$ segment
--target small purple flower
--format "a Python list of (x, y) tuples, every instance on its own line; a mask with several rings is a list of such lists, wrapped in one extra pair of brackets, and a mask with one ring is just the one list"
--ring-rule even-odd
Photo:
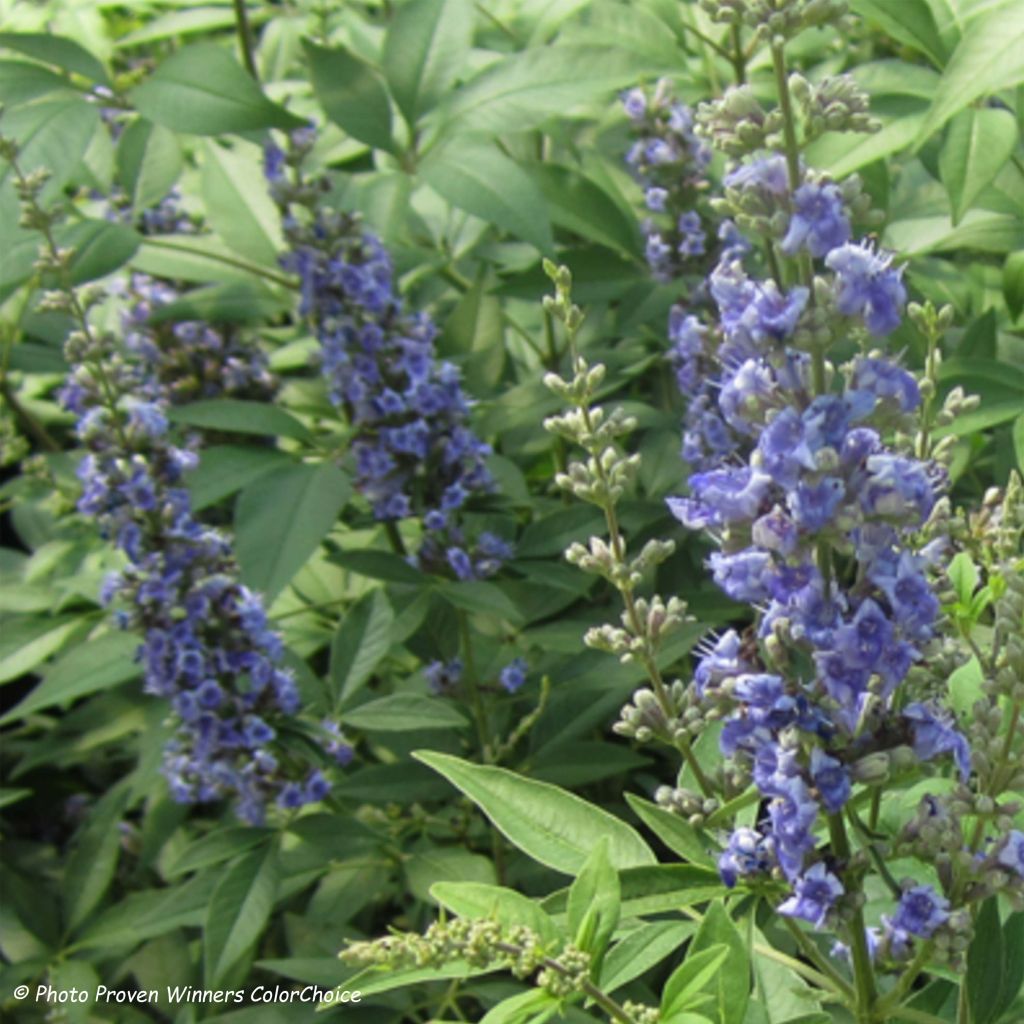
[(819, 258), (849, 241), (851, 234), (850, 225), (838, 186), (833, 183), (805, 183), (796, 190), (793, 197), (794, 211), (786, 234), (780, 244), (781, 251), (792, 257), (804, 246), (812, 256)]
[(768, 596), (766, 577), (772, 566), (771, 555), (752, 548), (733, 554), (723, 554), (715, 551), (710, 555), (708, 564), (712, 570), (715, 582), (728, 596), (737, 601), (760, 601)]
[(644, 91), (640, 88), (634, 88), (623, 94), (622, 99), (623, 107), (627, 115), (631, 120), (638, 121), (644, 117), (647, 109), (647, 103)]
[(895, 914), (887, 923), (893, 929), (926, 939), (931, 937), (949, 918), (950, 901), (941, 896), (929, 885), (918, 885), (903, 893)]
[(881, 358), (863, 358), (857, 362), (854, 372), (853, 381), (854, 388), (870, 392), (879, 401), (892, 400), (901, 412), (910, 413), (921, 404), (920, 390), (916, 380), (911, 374), (890, 360)]
[(826, 754), (819, 748), (812, 750), (810, 766), (812, 779), (826, 809), (830, 813), (838, 813), (850, 797), (851, 785), (849, 774), (844, 766), (836, 759)]
[(836, 901), (845, 891), (840, 881), (828, 871), (824, 863), (818, 862), (796, 881), (794, 894), (777, 908), (779, 913), (786, 916), (803, 918), (818, 929), (823, 928), (829, 913)]
[(499, 676), (500, 685), (509, 693), (515, 693), (525, 684), (527, 672), (527, 662), (522, 658), (516, 658), (502, 669)]
[(429, 689), (436, 695), (440, 695), (450, 692), (460, 681), (463, 669), (463, 662), (458, 658), (454, 658), (447, 662), (434, 660), (424, 667), (423, 674), (427, 681)]
[(739, 166), (725, 175), (723, 184), (728, 188), (760, 191), (777, 198), (785, 197), (789, 191), (789, 182), (788, 171), (785, 157), (780, 155), (766, 156)]
[(898, 327), (907, 295), (902, 280), (902, 270), (891, 268), (892, 257), (879, 255), (868, 242), (857, 245), (846, 244), (830, 252), (825, 259), (826, 265), (837, 273), (837, 305), (840, 312), (847, 316), (863, 316), (869, 331), (876, 335), (887, 335)]
[(996, 859), (998, 864), (1010, 870), (1024, 879), (1024, 832), (1015, 829), (1010, 831), (1002, 845)]
[(943, 710), (916, 701), (904, 708), (903, 717), (910, 722), (914, 740), (913, 746), (915, 755), (925, 762), (946, 753), (952, 754), (959, 770), (962, 781), (966, 782), (971, 770), (971, 753), (969, 744), (963, 734), (957, 729), (951, 715)]
[(767, 873), (774, 864), (774, 844), (771, 838), (747, 827), (739, 827), (732, 833), (725, 851), (719, 856), (718, 863), (719, 872), (725, 885), (730, 888), (734, 887), (740, 877), (748, 877)]

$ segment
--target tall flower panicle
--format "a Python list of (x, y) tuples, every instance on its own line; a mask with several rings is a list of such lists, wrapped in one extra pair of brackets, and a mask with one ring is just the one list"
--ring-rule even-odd
[(280, 733), (303, 731), (296, 716), (302, 702), (294, 677), (283, 665), (283, 642), (271, 627), (260, 596), (242, 585), (228, 539), (195, 518), (183, 476), (199, 462), (193, 445), (173, 442), (167, 413), (170, 402), (152, 367), (110, 334), (99, 334), (90, 324), (88, 310), (103, 299), (102, 289), (74, 290), (67, 274), (72, 252), (58, 247), (53, 233), (61, 212), (40, 205), (40, 192), (48, 177), (45, 171), (22, 172), (17, 144), (0, 136), (0, 155), (12, 165), (24, 226), (37, 230), (43, 239), (37, 266), (62, 286), (45, 294), (40, 308), (64, 313), (77, 325), (64, 344), (70, 371), (58, 397), (76, 420), (75, 432), (86, 452), (77, 472), (83, 486), (78, 511), (96, 520), (101, 534), (124, 556), (125, 567), (109, 575), (100, 591), (103, 603), (117, 602), (117, 624), (144, 634), (137, 656), (143, 667), (146, 691), (169, 701), (174, 733), (164, 752), (163, 768), (173, 799), (187, 803), (233, 798), (240, 818), (259, 824), (271, 803), (289, 809), (324, 799), (331, 788), (322, 770), (332, 758), (343, 764), (352, 754), (339, 729), (317, 725), (305, 747), (277, 742)]
[(712, 152), (694, 133), (693, 111), (672, 98), (670, 82), (662, 79), (651, 92), (636, 87), (622, 95), (623, 108), (632, 123), (635, 140), (625, 159), (644, 191), (644, 203), (650, 215), (643, 223), (646, 258), (656, 280), (667, 282), (677, 277), (687, 263), (704, 254), (709, 246), (701, 215), (693, 209), (696, 197), (707, 186), (706, 171)]
[(144, 635), (138, 654), (144, 669), (145, 691), (169, 701), (177, 729), (165, 752), (164, 769), (173, 798), (186, 804), (234, 797), (238, 816), (250, 823), (262, 823), (269, 803), (290, 809), (323, 799), (331, 789), (320, 767), (332, 757), (343, 764), (352, 754), (337, 729), (314, 730), (325, 754), (315, 765), (275, 742), (282, 730), (294, 731), (302, 700), (291, 672), (283, 666), (283, 643), (270, 625), (260, 596), (241, 584), (228, 538), (196, 519), (182, 477), (199, 462), (193, 449), (172, 442), (167, 418), (168, 396), (132, 351), (110, 339), (78, 332), (69, 339), (67, 353), (72, 370), (62, 394), (63, 405), (78, 418), (76, 433), (87, 451), (78, 471), (83, 488), (78, 511), (97, 520), (101, 533), (126, 557), (126, 567), (110, 575), (103, 586), (103, 602), (116, 604), (118, 625)]
[[(728, 253), (708, 275), (706, 290), (717, 314), (710, 319), (698, 303), (673, 309), (668, 335), (680, 390), (689, 399), (682, 454), (693, 470), (687, 496), (669, 499), (669, 508), (687, 529), (706, 531), (718, 545), (707, 561), (715, 582), (732, 600), (754, 606), (755, 622), (741, 633), (731, 629), (702, 651), (693, 687), (704, 708), (723, 720), (719, 741), (731, 786), (754, 785), (761, 799), (760, 817), (734, 831), (718, 861), (726, 885), (772, 877), (789, 888), (777, 912), (849, 934), (862, 974), (869, 940), (859, 909), (843, 824), (855, 784), (916, 760), (950, 763), (964, 782), (972, 771), (970, 746), (953, 717), (908, 680), (934, 646), (942, 612), (933, 582), (942, 542), (925, 543), (946, 485), (946, 472), (927, 444), (908, 443), (925, 399), (914, 375), (870, 344), (900, 327), (908, 294), (893, 256), (854, 238), (854, 225), (872, 218), (856, 178), (837, 183), (803, 165), (796, 140), (819, 134), (823, 92), (837, 98), (834, 122), (843, 129), (871, 130), (862, 93), (845, 81), (812, 86), (795, 75), (778, 109), (768, 112), (743, 88), (697, 110), (697, 129), (734, 159), (710, 208), (757, 245)], [(920, 886), (908, 889), (875, 938), (875, 948), (890, 960), (912, 955), (914, 945), (951, 926), (952, 895)], [(828, 361), (831, 344), (853, 338), (861, 352), (840, 365)], [(780, 81), (787, 82), (780, 42), (772, 43)], [(827, 822), (829, 845), (820, 846)]]
[(470, 401), (462, 389), (457, 367), (438, 358), (434, 343), (436, 328), (427, 314), (408, 312), (397, 292), (391, 258), (379, 241), (362, 227), (357, 216), (330, 210), (319, 203), (316, 187), (292, 183), (285, 170), (298, 164), (313, 138), (305, 128), (293, 137), (288, 155), (272, 142), (266, 147), (264, 165), (272, 193), (285, 213), (285, 236), (290, 247), (281, 264), (301, 280), (301, 313), (310, 318), (322, 349), (322, 367), (332, 404), (342, 410), (354, 428), (355, 483), (381, 522), (419, 517), (425, 536), (414, 558), (419, 567), (465, 580), (491, 576), (512, 553), (509, 544), (489, 531), (471, 539), (465, 528), (463, 511), (474, 499), (493, 490), (494, 483), (485, 461), (491, 450), (469, 427)]

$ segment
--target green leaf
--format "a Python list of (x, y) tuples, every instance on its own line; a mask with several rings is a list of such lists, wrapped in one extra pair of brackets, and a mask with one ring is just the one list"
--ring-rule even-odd
[(187, 474), (185, 481), (190, 493), (193, 511), (199, 511), (212, 505), (235, 493), (271, 471), (291, 464), (291, 457), (276, 449), (235, 445), (215, 445), (201, 449), (199, 463), (196, 469)]
[(718, 1024), (730, 1024), (743, 1020), (750, 994), (750, 961), (744, 941), (726, 910), (722, 901), (718, 900), (710, 905), (695, 936), (688, 955), (723, 944), (728, 948), (729, 954), (707, 988), (714, 994)]
[[(19, 166), (24, 173), (44, 167), (51, 174), (40, 194), (44, 200), (54, 199), (74, 175), (100, 122), (97, 109), (77, 96), (54, 95), (38, 102), (14, 108), (3, 115), (3, 134), (17, 142)], [(0, 172), (0, 184), (12, 175), (11, 164), (5, 160)]]
[(220, 46), (206, 42), (192, 44), (176, 51), (160, 65), (150, 78), (132, 91), (129, 98), (141, 115), (174, 130), (202, 135), (252, 131), (274, 127), (284, 129), (301, 127), (304, 121), (268, 100), (252, 77)]
[(409, 892), (418, 899), (425, 901), (431, 899), (430, 888), (437, 884), (453, 883), (493, 885), (496, 881), (496, 872), (493, 864), (487, 857), (473, 853), (461, 847), (437, 847), (416, 852), (403, 862), (403, 869)]
[(604, 835), (609, 839), (609, 862), (618, 869), (655, 863), (654, 856), (635, 830), (610, 814), (572, 794), (545, 783), (537, 782), (497, 767), (474, 765), (451, 756), (431, 751), (418, 751), (413, 756), (441, 774), (479, 806), (499, 831), (534, 860), (563, 873), (575, 875), (581, 868), (594, 844)]
[(458, 916), (469, 919), (492, 919), (507, 927), (525, 925), (537, 933), (543, 940), (550, 941), (559, 936), (559, 930), (552, 919), (534, 900), (514, 890), (493, 884), (460, 881), (456, 882), (436, 882), (431, 889), (431, 895), (440, 904)]
[(984, 188), (991, 183), (1009, 159), (1017, 143), (1018, 133), (1015, 118), (1009, 111), (990, 108), (971, 108), (961, 112), (950, 122), (939, 156), (940, 177), (950, 197), (953, 225), (958, 223)]
[(997, 1019), (1009, 1024), (1006, 1014), (1011, 1011), (1014, 1003), (1019, 997), (1024, 985), (1024, 912), (1016, 911), (1008, 916), (1003, 925), (1003, 967), (1001, 983), (1001, 997), (997, 1010)]
[(52, 92), (58, 92), (71, 94), (75, 91), (66, 78), (36, 64), (24, 61), (0, 60), (0, 102), (12, 106), (27, 102)]
[[(5, 649), (0, 657), (0, 683), (5, 683), (31, 671), (62, 648), (68, 640), (77, 631), (89, 625), (82, 618), (56, 620), (46, 619), (31, 622), (31, 627), (24, 641), (10, 650)], [(13, 632), (13, 626), (9, 623), (4, 624), (5, 633)]]
[(472, 966), (464, 960), (452, 960), (437, 968), (409, 968), (396, 970), (392, 968), (368, 968), (347, 979), (345, 984), (351, 990), (359, 990), (364, 998), (408, 986), (425, 982), (454, 979), (466, 979), (479, 975), (493, 972), (499, 968), (493, 966), (481, 967)]
[(204, 930), (204, 975), (207, 986), (217, 988), (231, 969), (240, 961), (259, 939), (272, 910), (277, 890), (276, 846), (269, 845), (242, 857), (231, 866), (220, 880), (210, 899)]
[(982, 684), (984, 677), (978, 658), (973, 656), (969, 661), (955, 670), (949, 677), (949, 687), (951, 703), (955, 711), (960, 715), (969, 715), (975, 703), (983, 697)]
[(314, 91), (326, 115), (349, 135), (371, 147), (391, 151), (395, 148), (392, 137), (390, 101), (376, 70), (342, 48), (327, 49), (304, 39), (304, 47)]
[(113, 879), (121, 846), (120, 821), (127, 807), (129, 790), (126, 785), (120, 784), (107, 792), (96, 804), (76, 839), (72, 853), (68, 858), (62, 886), (64, 913), (68, 930), (73, 931), (92, 914)]
[(273, 318), (289, 309), (292, 304), (291, 298), (269, 288), (261, 282), (249, 280), (245, 281), (237, 280), (193, 289), (152, 311), (149, 318), (150, 323), (178, 322), (185, 320), (201, 320), (217, 324), (257, 324)]
[(635, 220), (626, 217), (621, 208), (599, 185), (576, 170), (551, 163), (530, 165), (529, 173), (537, 181), (547, 202), (552, 221), (558, 226), (574, 232), (583, 238), (632, 256), (638, 252), (638, 237)]
[(72, 284), (79, 285), (105, 276), (118, 269), (130, 260), (141, 243), (141, 236), (128, 226), (99, 220), (82, 220), (59, 233), (60, 244), (75, 250), (69, 267)]
[(941, 68), (945, 62), (946, 50), (926, 0), (900, 0), (896, 4), (885, 0), (851, 0), (850, 5), (853, 11), (869, 22), (874, 23), (894, 39), (926, 56), (937, 66)]
[(569, 931), (575, 945), (592, 956), (592, 977), (598, 977), (605, 952), (619, 922), (621, 891), (618, 874), (609, 862), (607, 838), (602, 837), (594, 847), (569, 890), (567, 908)]
[(76, 947), (82, 949), (100, 948), (122, 945), (128, 946), (169, 932), (180, 927), (198, 927), (202, 925), (216, 877), (213, 873), (198, 876), (182, 885), (132, 893), (93, 919), (75, 939)]
[(685, 1010), (699, 1000), (699, 995), (717, 973), (730, 953), (729, 947), (723, 944), (717, 944), (697, 952), (691, 950), (684, 961), (670, 975), (663, 988), (660, 1009), (661, 1017), (666, 1018)]
[(962, 437), (979, 432), (1015, 419), (1020, 413), (1021, 406), (1019, 397), (1011, 400), (993, 403), (987, 408), (983, 406), (959, 416), (951, 425), (936, 429), (935, 434), (936, 438), (952, 435), (958, 437)]
[(42, 62), (82, 76), (108, 86), (111, 82), (102, 63), (87, 50), (73, 40), (49, 33), (21, 33), (5, 32), (0, 34), (0, 46), (19, 52)]
[(402, 557), (391, 552), (368, 550), (354, 550), (331, 553), (330, 560), (353, 572), (366, 577), (400, 584), (425, 585), (431, 583), (431, 578), (406, 562)]
[(24, 718), (31, 714), (122, 683), (139, 676), (141, 669), (134, 657), (140, 641), (134, 636), (118, 632), (110, 632), (68, 651), (52, 666), (38, 686), (0, 719), (0, 725)]
[(144, 118), (137, 118), (124, 131), (117, 145), (116, 160), (118, 180), (131, 199), (133, 209), (138, 212), (156, 204), (165, 197), (180, 176), (184, 163), (179, 143), (173, 132)]
[(506, 998), (491, 1008), (480, 1020), (480, 1024), (543, 1024), (559, 1012), (561, 1003), (557, 997), (542, 989), (529, 989)]
[(575, 46), (558, 45), (527, 49), (491, 64), (463, 86), (455, 90), (436, 110), (436, 118), (446, 131), (452, 127), (460, 132), (479, 130), (502, 134), (535, 129), (552, 116), (561, 115), (583, 102), (604, 100), (622, 86), (634, 84), (638, 77), (652, 70), (650, 62), (631, 53), (613, 47)]
[(692, 935), (696, 927), (693, 922), (657, 921), (645, 924), (631, 932), (610, 949), (604, 961), (600, 978), (600, 989), (609, 994), (643, 974), (677, 949)]
[(1013, 320), (1019, 319), (1024, 307), (1024, 252), (1015, 252), (1008, 256), (1004, 265), (1003, 276), (1003, 294), (1009, 311)]
[(914, 144), (919, 147), (952, 117), (981, 97), (1015, 85), (1024, 80), (1024, 46), (1020, 45), (1024, 32), (1024, 6), (1015, 3), (972, 21), (968, 26), (945, 68), (931, 107)]
[(530, 243), (543, 252), (552, 253), (553, 239), (546, 201), (541, 190), (528, 173), (489, 140), (461, 138), (430, 152), (419, 167), (421, 178), (451, 204)]
[(277, 267), (279, 254), (283, 248), (279, 211), (265, 186), (258, 148), (251, 146), (237, 146), (230, 150), (214, 142), (206, 142), (203, 146), (203, 160), (201, 182), (205, 213), (212, 228), (229, 247), (248, 259), (272, 267)]
[(244, 282), (251, 285), (255, 274), (214, 234), (198, 235), (176, 235), (146, 236), (133, 262), (133, 268), (152, 275), (190, 282), (208, 283), (213, 282), (233, 283)]
[(438, 588), (439, 593), (453, 606), (468, 612), (490, 614), (514, 623), (522, 622), (523, 617), (519, 610), (498, 585), (488, 581), (443, 581)]
[(27, 789), (0, 788), (0, 808), (6, 807), (20, 801), (33, 794), (33, 790)]
[(453, 704), (440, 698), (414, 694), (393, 694), (360, 706), (344, 714), (344, 723), (348, 726), (370, 732), (407, 732), (419, 729), (444, 729), (469, 727), (470, 722)]
[(713, 867), (716, 862), (708, 851), (711, 841), (686, 821), (677, 815), (671, 813), (651, 802), (627, 793), (626, 800), (630, 807), (638, 816), (668, 847), (685, 861), (696, 864)]
[(303, 424), (281, 408), (265, 403), (232, 399), (211, 399), (176, 407), (168, 411), (168, 417), (172, 422), (234, 433), (286, 437), (299, 441), (311, 441), (311, 434)]
[(474, 26), (474, 9), (469, 0), (413, 0), (399, 8), (387, 32), (383, 50), (383, 67), (392, 95), (409, 124), (414, 124), (423, 113), (430, 110), (449, 90), (459, 75), (471, 48)]
[(1013, 422), (1012, 435), (1018, 470), (1024, 475), (1024, 413)]
[(391, 629), (395, 619), (394, 612), (383, 591), (377, 588), (365, 595), (347, 611), (331, 643), (329, 681), (336, 706), (356, 693), (363, 687), (392, 646)]
[(968, 606), (979, 581), (979, 573), (970, 556), (967, 552), (960, 552), (952, 560), (947, 571), (949, 578), (960, 601), (964, 606)]
[(316, 465), (303, 463), (276, 470), (259, 478), (243, 490), (239, 496), (235, 516), (236, 550), (243, 582), (264, 594), (269, 604), (310, 558), (336, 523), (340, 512), (352, 493), (348, 479), (335, 465), (327, 463)]
[(982, 905), (977, 919), (973, 938), (967, 952), (967, 964), (965, 986), (972, 1024), (990, 1024), (995, 1020), (1000, 1009), (1003, 974), (1003, 954), (1002, 931), (997, 899), (991, 896)]
[(231, 826), (216, 828), (185, 846), (164, 868), (163, 875), (168, 879), (222, 863), (269, 841), (275, 833), (269, 830), (248, 826)]
[(62, 1021), (68, 1024), (85, 1024), (96, 1019), (92, 1013), (101, 979), (95, 968), (85, 960), (65, 959), (53, 965), (48, 972), (49, 985), (55, 992), (70, 992), (74, 989), (78, 989), (79, 997), (64, 1004), (60, 1012)]

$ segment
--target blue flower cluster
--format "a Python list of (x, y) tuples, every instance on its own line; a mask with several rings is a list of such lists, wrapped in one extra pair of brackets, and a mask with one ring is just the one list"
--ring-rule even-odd
[[(316, 200), (315, 190), (292, 189), (286, 176), (287, 154), (271, 142), (266, 148), (264, 165), (272, 193), (285, 211), (285, 232), (290, 248), (281, 265), (301, 278), (301, 314), (310, 317), (322, 348), (322, 367), (332, 403), (343, 411), (354, 429), (355, 485), (371, 504), (376, 519), (387, 522), (415, 516), (421, 519), (425, 534), (414, 561), (422, 568), (468, 580), (492, 576), (512, 554), (509, 543), (486, 531), (470, 543), (461, 513), (473, 498), (494, 489), (485, 461), (491, 449), (473, 433), (469, 423), (470, 403), (461, 387), (458, 368), (437, 358), (434, 342), (436, 328), (427, 315), (407, 312), (396, 290), (391, 259), (379, 241), (363, 229), (356, 217), (324, 208)], [(295, 151), (309, 146), (308, 131), (291, 142)], [(304, 204), (308, 216), (300, 218), (291, 213), (292, 206)]]
[(162, 396), (175, 405), (205, 399), (224, 397), (257, 401), (268, 401), (276, 392), (278, 384), (269, 367), (266, 354), (244, 337), (237, 327), (228, 324), (215, 326), (203, 321), (192, 320), (160, 322), (151, 319), (156, 311), (182, 298), (182, 293), (171, 283), (140, 273), (133, 273), (126, 283), (110, 288), (125, 303), (120, 314), (124, 346), (146, 369)]
[(636, 139), (625, 159), (643, 187), (645, 206), (652, 215), (643, 223), (647, 261), (656, 280), (666, 283), (676, 278), (688, 262), (704, 254), (707, 247), (706, 233), (700, 214), (693, 209), (697, 195), (707, 184), (705, 174), (712, 152), (694, 133), (694, 115), (688, 107), (672, 99), (670, 82), (662, 80), (649, 96), (642, 88), (634, 88), (622, 96), (624, 110), (632, 122)]
[[(78, 470), (83, 489), (78, 511), (97, 520), (101, 532), (125, 557), (127, 565), (107, 578), (101, 595), (105, 604), (118, 599), (117, 624), (144, 634), (138, 657), (144, 667), (145, 691), (169, 701), (177, 729), (165, 752), (164, 771), (173, 798), (186, 804), (234, 797), (239, 818), (251, 823), (262, 823), (269, 803), (288, 809), (324, 799), (331, 787), (320, 769), (275, 742), (283, 726), (292, 730), (302, 701), (293, 676), (283, 665), (282, 638), (270, 627), (261, 598), (241, 584), (228, 539), (195, 519), (182, 478), (198, 461), (193, 448), (176, 446), (169, 436), (166, 390), (137, 356), (107, 340), (79, 338), (67, 346), (73, 368), (61, 393), (62, 405), (77, 416), (77, 435), (87, 450)], [(353, 753), (336, 727), (316, 730), (327, 762), (332, 758), (344, 764)]]
[[(838, 185), (809, 179), (792, 191), (784, 158), (770, 155), (739, 166), (724, 179), (737, 208), (763, 212), (781, 254), (824, 262), (813, 287), (749, 277), (740, 254), (721, 260), (707, 282), (719, 316), (714, 328), (682, 310), (674, 311), (670, 331), (681, 388), (691, 396), (683, 453), (694, 469), (688, 497), (669, 499), (669, 508), (687, 528), (708, 531), (720, 544), (708, 561), (716, 582), (731, 599), (756, 606), (759, 620), (747, 636), (732, 629), (705, 647), (695, 673), (695, 689), (703, 700), (724, 710), (721, 751), (757, 785), (766, 812), (755, 828), (736, 829), (719, 861), (725, 883), (778, 871), (793, 892), (777, 909), (821, 928), (844, 893), (840, 870), (816, 853), (821, 818), (840, 813), (850, 797), (857, 760), (907, 741), (922, 761), (951, 754), (963, 778), (970, 773), (970, 749), (950, 717), (927, 702), (906, 703), (898, 688), (933, 636), (940, 607), (925, 573), (941, 552), (938, 543), (918, 549), (914, 542), (944, 486), (943, 471), (892, 448), (886, 440), (921, 404), (915, 377), (879, 353), (863, 354), (833, 373), (818, 353), (822, 318), (837, 332), (882, 336), (899, 326), (906, 295), (899, 268), (868, 244), (852, 244), (850, 222)], [(900, 933), (928, 937), (946, 918), (943, 897), (915, 890), (906, 894), (885, 930), (886, 949)]]

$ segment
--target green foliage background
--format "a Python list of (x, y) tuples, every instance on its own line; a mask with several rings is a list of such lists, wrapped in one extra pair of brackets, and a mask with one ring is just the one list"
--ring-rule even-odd
[[(679, 289), (650, 281), (638, 227), (639, 191), (622, 164), (629, 137), (617, 91), (667, 75), (688, 103), (721, 92), (733, 71), (699, 36), (716, 31), (695, 3), (672, 0), (407, 0), (401, 3), (249, 2), (255, 77), (245, 70), (230, 2), (0, 1), (0, 129), (20, 142), (24, 166), (51, 170), (45, 196), (70, 208), (59, 242), (74, 247), (76, 284), (128, 268), (187, 283), (190, 291), (168, 315), (237, 324), (267, 350), (284, 387), (277, 405), (212, 400), (177, 408), (175, 421), (220, 433), (188, 482), (194, 504), (233, 532), (244, 581), (268, 596), (309, 707), (341, 717), (359, 752), (326, 807), (265, 828), (242, 827), (222, 808), (187, 809), (171, 802), (158, 770), (166, 707), (141, 693), (134, 638), (112, 629), (96, 595), (114, 556), (72, 509), (76, 488), (70, 418), (56, 405), (66, 321), (34, 311), (36, 236), (22, 228), (10, 173), (0, 169), (0, 321), (5, 421), (38, 458), (9, 466), (2, 494), (9, 538), (0, 552), (0, 682), (4, 682), (0, 998), (15, 1020), (43, 1020), (43, 1009), (9, 1001), (14, 984), (47, 978), (55, 986), (344, 984), (351, 973), (335, 956), (347, 940), (426, 925), (438, 909), (576, 931), (575, 886), (620, 887), (601, 986), (648, 998), (667, 978), (689, 938), (688, 972), (668, 984), (666, 1013), (696, 1008), (725, 1024), (837, 1021), (789, 964), (791, 939), (740, 907), (726, 914), (713, 861), (689, 827), (648, 801), (669, 763), (608, 736), (608, 726), (644, 672), (581, 647), (582, 632), (612, 615), (612, 595), (560, 561), (565, 545), (599, 530), (599, 512), (563, 502), (549, 484), (562, 455), (540, 424), (557, 406), (539, 379), (565, 359), (541, 308), (544, 254), (570, 266), (588, 316), (581, 343), (589, 360), (608, 365), (607, 392), (639, 419), (643, 471), (621, 518), (630, 540), (673, 535), (680, 550), (659, 572), (658, 590), (686, 597), (699, 620), (665, 648), (663, 669), (685, 674), (688, 649), (710, 627), (742, 614), (703, 580), (701, 542), (680, 537), (662, 500), (682, 487), (678, 400), (664, 365), (664, 321)], [(851, 0), (860, 28), (850, 39), (814, 32), (801, 41), (796, 63), (811, 77), (848, 70), (871, 94), (882, 132), (821, 139), (806, 158), (836, 176), (857, 171), (886, 219), (881, 241), (909, 259), (907, 278), (916, 295), (955, 307), (941, 384), (981, 395), (980, 407), (956, 423), (955, 494), (976, 498), (1024, 462), (1024, 7), (1016, 0)], [(348, 482), (345, 433), (309, 360), (317, 345), (296, 316), (293, 281), (277, 267), (282, 225), (262, 181), (259, 146), (266, 132), (311, 121), (323, 126), (311, 162), (331, 178), (330, 203), (360, 212), (393, 253), (409, 304), (434, 312), (442, 355), (460, 364), (501, 492), (476, 514), (518, 540), (516, 558), (498, 581), (456, 583), (422, 575), (396, 556)], [(469, 624), (484, 679), (517, 653), (530, 659), (530, 684), (516, 695), (488, 695), (489, 726), (496, 744), (539, 706), (543, 675), (552, 683), (539, 717), (497, 766), (484, 766), (465, 708), (429, 694), (418, 666), (457, 651), (460, 619)], [(364, 1004), (326, 1013), (353, 1023), (440, 1019), (457, 1004), (446, 979), (406, 988), (395, 974), (361, 982)], [(174, 1007), (162, 1018), (112, 1004), (67, 1006), (66, 1020), (312, 1021), (315, 1007)], [(517, 981), (480, 974), (457, 990), (465, 1011), (492, 1024), (541, 1019), (550, 1007)], [(120, 188), (137, 214), (177, 186), (202, 233), (151, 237), (103, 218), (101, 197)], [(1024, 1020), (1021, 999), (975, 981), (975, 1023)], [(1022, 935), (993, 928), (985, 954), (1013, 979)], [(892, 341), (920, 366), (924, 341), (908, 323)], [(101, 120), (98, 87), (127, 125), (116, 142)], [(945, 1014), (951, 985), (939, 977), (921, 1008)], [(916, 805), (918, 789), (888, 793), (884, 816)], [(748, 71), (755, 90), (769, 87), (768, 66), (756, 56)], [(580, 1004), (566, 1010), (571, 1022), (598, 1019)], [(712, 761), (718, 740), (710, 733), (697, 746)]]

